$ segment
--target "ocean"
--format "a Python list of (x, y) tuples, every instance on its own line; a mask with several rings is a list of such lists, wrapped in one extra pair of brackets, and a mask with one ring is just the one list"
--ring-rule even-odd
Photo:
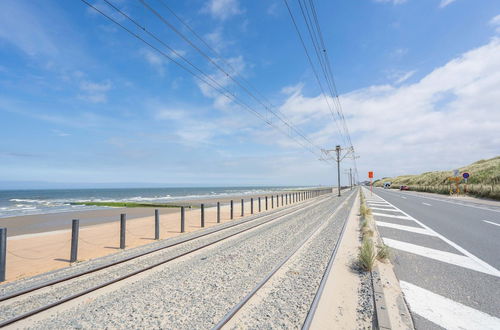
[(25, 215), (53, 213), (73, 211), (102, 209), (107, 207), (76, 205), (71, 205), (72, 202), (157, 202), (157, 203), (188, 199), (192, 200), (210, 197), (255, 194), (271, 191), (284, 190), (299, 187), (263, 187), (197, 187), (175, 188), (127, 188), (105, 189), (58, 189), (36, 190), (0, 190), (0, 218)]

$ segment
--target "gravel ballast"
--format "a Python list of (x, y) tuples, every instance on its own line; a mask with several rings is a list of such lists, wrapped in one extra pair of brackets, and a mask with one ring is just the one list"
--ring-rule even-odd
[[(30, 325), (35, 328), (89, 328), (93, 327), (130, 328), (159, 327), (180, 329), (209, 328), (218, 322), (223, 315), (260, 281), (262, 277), (307, 235), (318, 229), (345, 197), (339, 198), (330, 195), (314, 207), (302, 209), (296, 213), (266, 224), (164, 265), (155, 268), (140, 278), (114, 290), (108, 290), (90, 300), (82, 299), (67, 309), (41, 315), (41, 319)], [(59, 285), (56, 290), (41, 293), (7, 306), (1, 306), (1, 318), (8, 318), (21, 312), (98, 283), (153, 263), (179, 254), (206, 243), (222, 237), (232, 231), (236, 232), (244, 226), (250, 226), (267, 219), (263, 218), (250, 223), (173, 247), (114, 267), (107, 271), (87, 275), (66, 285)], [(301, 269), (316, 268), (317, 277), (316, 288), (329, 255), (320, 251), (333, 244), (341, 226), (333, 224), (338, 219), (345, 219), (346, 215), (341, 210), (323, 231), (313, 237), (319, 244), (311, 243), (305, 255), (312, 258), (311, 263), (305, 262)], [(304, 285), (304, 289), (314, 297), (314, 283), (309, 288)], [(184, 239), (188, 235), (184, 235), (175, 239)], [(45, 276), (56, 276), (61, 274), (54, 273)], [(94, 263), (84, 267), (95, 267)], [(139, 253), (135, 249), (129, 253)], [(20, 288), (9, 288), (14, 291)], [(34, 281), (43, 281), (39, 278)]]

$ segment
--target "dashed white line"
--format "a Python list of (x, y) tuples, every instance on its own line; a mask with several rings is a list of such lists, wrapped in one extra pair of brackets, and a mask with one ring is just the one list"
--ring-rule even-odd
[(400, 196), (401, 198), (406, 199), (408, 198), (404, 196)]
[[(445, 200), (442, 198), (434, 198), (426, 196), (423, 196), (419, 194), (413, 194), (412, 197), (418, 198), (422, 198), (427, 199), (434, 200), (442, 202), (447, 203), (458, 205), (466, 207), (470, 207), (474, 208), (481, 209), (488, 211), (496, 212), (500, 212), (500, 210), (498, 209), (493, 209), (485, 207), (476, 206), (458, 202)], [(398, 193), (392, 192), (387, 192), (390, 194), (396, 194)]]
[(403, 251), (411, 253), (447, 263), (495, 276), (499, 276), (496, 272), (490, 271), (490, 270), (474, 260), (466, 256), (430, 248), (401, 241), (391, 239), (383, 237), (383, 240), (385, 244), (393, 248)]
[(424, 228), (420, 228), (416, 227), (402, 225), (396, 224), (380, 221), (376, 221), (377, 226), (379, 226), (397, 229), (425, 235), (433, 236), (437, 236), (435, 234), (429, 231)]
[(412, 284), (404, 281), (400, 281), (400, 285), (406, 300), (413, 312), (440, 326), (447, 329), (500, 329), (500, 319), (483, 312), (467, 306)]
[(428, 206), (432, 206), (432, 205), (428, 203), (422, 202), (422, 204)]
[(493, 222), (485, 220), (482, 221), (489, 223), (493, 225), (500, 226), (500, 224)]

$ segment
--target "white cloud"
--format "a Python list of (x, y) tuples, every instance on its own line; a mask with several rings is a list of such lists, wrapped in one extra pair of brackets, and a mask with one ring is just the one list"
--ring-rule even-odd
[(493, 26), (496, 27), (496, 32), (499, 33), (500, 33), (500, 14), (491, 19), (489, 23)]
[[(384, 176), (456, 167), (484, 158), (498, 156), (500, 149), (500, 110), (498, 112), (500, 80), (500, 39), (496, 38), (486, 45), (472, 50), (436, 69), (416, 83), (397, 87), (390, 85), (373, 86), (352, 92), (341, 96), (341, 101), (355, 147), (361, 156), (362, 171), (372, 169)], [(284, 103), (281, 109), (304, 125), (313, 122), (326, 122), (312, 136), (316, 142), (328, 146), (333, 145), (338, 141), (335, 124), (328, 117), (328, 110), (322, 97), (305, 97), (300, 90), (296, 90)]]
[[(213, 104), (216, 109), (223, 110), (229, 109), (232, 101), (227, 97), (218, 92), (207, 84), (198, 80), (197, 83), (204, 96), (211, 98), (215, 101)], [(244, 74), (246, 64), (242, 56), (225, 59), (224, 62), (220, 61), (217, 64), (223, 68), (227, 72), (237, 79), (236, 76)], [(217, 71), (209, 76), (221, 86), (227, 90), (231, 91), (231, 86), (234, 85), (233, 80), (220, 70), (216, 69)], [(211, 81), (207, 79), (210, 84), (219, 87)], [(225, 64), (229, 64), (229, 67)]]
[(210, 0), (202, 11), (212, 14), (211, 15), (215, 18), (222, 20), (224, 20), (230, 17), (241, 14), (244, 12), (240, 7), (238, 0)]
[(441, 0), (439, 7), (442, 8), (443, 8), (456, 1), (457, 0)]
[(400, 84), (406, 81), (412, 77), (415, 74), (416, 70), (412, 70), (410, 71), (401, 71), (391, 72), (393, 73), (389, 74), (389, 78), (393, 80), (395, 84)]
[(106, 81), (102, 83), (99, 83), (87, 81), (80, 82), (80, 89), (83, 93), (78, 96), (82, 99), (94, 103), (102, 103), (107, 101), (107, 93), (112, 87), (111, 81)]

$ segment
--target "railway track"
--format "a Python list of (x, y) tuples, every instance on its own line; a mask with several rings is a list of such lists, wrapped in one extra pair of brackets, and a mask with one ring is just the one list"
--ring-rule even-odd
[[(355, 194), (344, 201), (335, 211), (324, 224), (308, 235), (301, 241), (299, 245), (283, 258), (280, 261), (273, 269), (262, 278), (260, 282), (226, 313), (222, 319), (213, 327), (213, 330), (218, 330), (226, 327), (231, 329), (239, 323), (234, 319), (241, 318), (240, 314), (245, 314), (244, 308), (252, 304), (252, 300), (258, 295), (260, 291), (274, 279), (279, 272), (283, 273), (283, 269), (286, 268), (291, 259), (297, 256), (304, 248), (308, 244), (323, 230), (342, 208), (350, 208), (350, 204), (355, 196)], [(302, 324), (302, 329), (309, 329), (315, 314), (317, 306), (322, 295), (326, 281), (329, 275), (339, 246), (344, 233), (348, 217), (344, 217), (341, 227), (340, 234), (334, 246), (328, 259), (328, 262), (322, 275), (309, 308), (306, 316)], [(266, 328), (268, 325), (264, 325)]]
[[(12, 325), (19, 321), (33, 316), (74, 300), (90, 293), (135, 276), (146, 271), (226, 240), (265, 225), (293, 215), (298, 212), (312, 208), (329, 198), (330, 194), (304, 201), (289, 207), (269, 213), (256, 215), (246, 220), (235, 223), (213, 230), (209, 230), (194, 236), (119, 260), (84, 271), (48, 281), (0, 296), (0, 327)], [(71, 286), (77, 281), (83, 282), (87, 281), (91, 282), (100, 276), (101, 280), (97, 283), (75, 293), (71, 291)], [(47, 292), (59, 292), (57, 299), (41, 299), (39, 304), (33, 304), (34, 297), (47, 296)], [(174, 248), (181, 248), (181, 251), (172, 251), (172, 255), (160, 256), (158, 255)], [(113, 273), (109, 272), (116, 267), (121, 267)], [(204, 239), (209, 242), (199, 242)]]

